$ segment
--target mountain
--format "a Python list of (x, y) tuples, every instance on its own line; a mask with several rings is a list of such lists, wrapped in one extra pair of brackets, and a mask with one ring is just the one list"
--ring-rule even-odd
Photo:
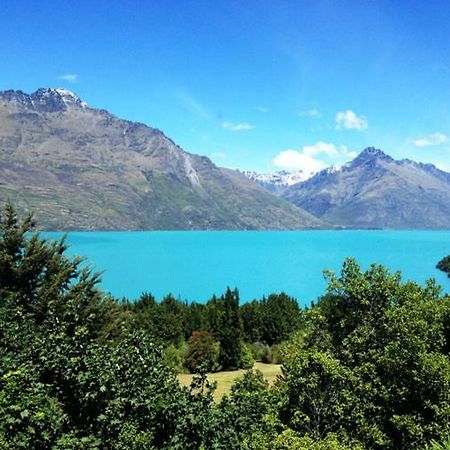
[(397, 161), (378, 149), (369, 146), (352, 161), (344, 165), (341, 169), (332, 171), (325, 169), (306, 181), (287, 187), (280, 195), (285, 199), (305, 209), (326, 222), (341, 226), (355, 228), (428, 229), (450, 228), (450, 174), (441, 170), (430, 164), (419, 163), (406, 159)]
[(287, 187), (305, 180), (310, 177), (302, 171), (299, 171), (291, 173), (287, 171), (282, 170), (277, 172), (261, 174), (253, 171), (243, 171), (242, 173), (248, 178), (256, 182), (267, 189), (272, 192), (279, 192)]
[(119, 119), (105, 110), (91, 108), (75, 94), (65, 89), (40, 89), (31, 94), (11, 90), (0, 92), (0, 202), (9, 199), (21, 210), (35, 210), (37, 223), (44, 229), (114, 230), (135, 229), (300, 229), (320, 226), (320, 221), (308, 213), (271, 194), (238, 172), (217, 167), (207, 157), (191, 154), (183, 150), (160, 131), (142, 124)]

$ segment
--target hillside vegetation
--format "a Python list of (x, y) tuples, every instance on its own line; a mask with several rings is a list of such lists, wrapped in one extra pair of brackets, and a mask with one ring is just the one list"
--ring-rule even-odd
[[(450, 431), (450, 299), (430, 280), (425, 287), (412, 282), (402, 283), (399, 272), (393, 274), (378, 264), (363, 272), (354, 259), (345, 260), (340, 274), (327, 273), (328, 288), (316, 305), (303, 311), (287, 294), (277, 294), (239, 307), (239, 293), (233, 289), (203, 305), (187, 304), (168, 298), (159, 303), (146, 293), (137, 303), (119, 302), (97, 290), (98, 276), (80, 267), (80, 260), (67, 257), (65, 241), (51, 242), (31, 233), (33, 222), (30, 216), (20, 221), (11, 205), (7, 205), (0, 221), (0, 449), (30, 449), (295, 449), (319, 450), (332, 449), (424, 449), (427, 445), (444, 446)], [(260, 371), (248, 370), (219, 403), (214, 403), (214, 386), (207, 380), (205, 364), (212, 370), (252, 367), (255, 359), (278, 359), (282, 361), (281, 375), (270, 386)], [(179, 385), (177, 377), (179, 363), (197, 373), (188, 387)]]

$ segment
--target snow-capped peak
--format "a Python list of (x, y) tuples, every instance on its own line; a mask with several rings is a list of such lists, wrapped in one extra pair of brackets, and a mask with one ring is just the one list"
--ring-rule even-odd
[(305, 173), (304, 171), (290, 172), (282, 170), (272, 173), (265, 173), (261, 174), (253, 171), (243, 171), (243, 174), (252, 180), (258, 182), (262, 184), (269, 184), (275, 187), (284, 187), (292, 185), (300, 182), (305, 180), (313, 174)]
[(69, 90), (65, 88), (40, 88), (30, 96), (33, 98), (33, 101), (43, 102), (50, 101), (60, 101), (66, 105), (76, 105), (81, 107), (85, 109), (88, 105), (80, 99), (78, 95)]

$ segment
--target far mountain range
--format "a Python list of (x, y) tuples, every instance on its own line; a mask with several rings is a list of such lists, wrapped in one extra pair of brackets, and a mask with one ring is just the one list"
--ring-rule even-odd
[(450, 174), (431, 164), (418, 163), (409, 159), (395, 160), (380, 150), (370, 146), (362, 151), (357, 157), (340, 168), (331, 167), (323, 170), (306, 180), (296, 183), (280, 182), (277, 176), (272, 178), (266, 175), (261, 178), (253, 174), (252, 179), (282, 198), (306, 210), (326, 223), (347, 228), (416, 229), (450, 229)]
[(368, 147), (352, 161), (338, 169), (326, 169), (305, 180), (304, 174), (283, 172), (262, 175), (217, 167), (206, 157), (186, 152), (160, 131), (143, 124), (121, 119), (104, 110), (91, 108), (75, 94), (65, 89), (40, 89), (31, 94), (13, 90), (0, 92), (0, 202), (11, 200), (20, 211), (34, 210), (40, 228), (59, 230), (232, 229), (375, 228), (404, 229), (450, 229), (450, 174), (430, 164), (418, 163), (407, 159), (396, 161), (378, 149)]

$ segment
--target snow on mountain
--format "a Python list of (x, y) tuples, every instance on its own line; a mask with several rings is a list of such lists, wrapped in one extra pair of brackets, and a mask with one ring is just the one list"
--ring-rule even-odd
[[(272, 191), (277, 191), (289, 186), (302, 182), (312, 177), (316, 173), (312, 172), (297, 171), (292, 173), (284, 170), (271, 173), (258, 173), (254, 171), (243, 171), (242, 173), (250, 179), (262, 185)], [(327, 171), (333, 171), (337, 169), (332, 166), (323, 170)]]

